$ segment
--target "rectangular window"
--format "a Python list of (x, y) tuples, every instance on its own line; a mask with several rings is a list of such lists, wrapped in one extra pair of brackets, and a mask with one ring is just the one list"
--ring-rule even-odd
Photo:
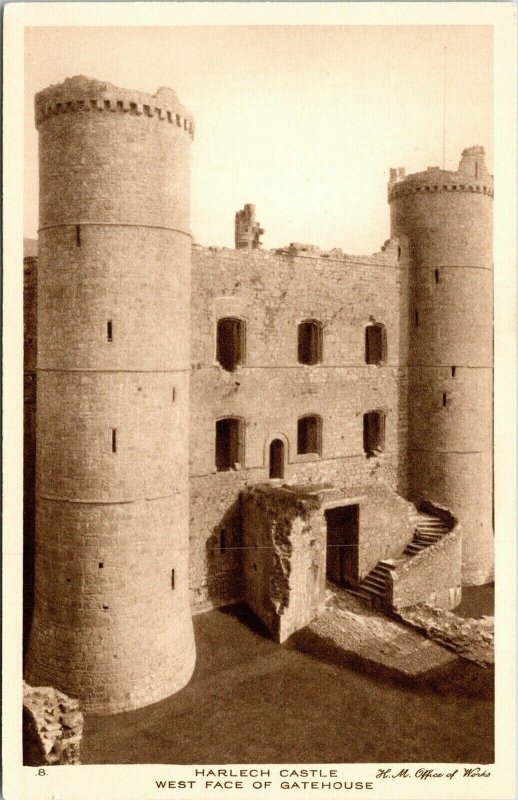
[(175, 588), (175, 572), (174, 567), (171, 571), (171, 587), (173, 591)]
[(116, 429), (113, 428), (111, 431), (111, 443), (112, 453), (116, 453), (117, 449), (117, 433)]
[(316, 320), (309, 320), (299, 324), (298, 329), (298, 362), (307, 365), (313, 365), (322, 362), (322, 345), (323, 339), (322, 326), (320, 322)]
[(367, 364), (382, 364), (386, 359), (386, 330), (384, 325), (380, 324), (374, 324), (366, 326), (365, 333), (365, 359)]
[(297, 432), (297, 454), (316, 454), (321, 455), (321, 418), (316, 415), (301, 417), (298, 421)]
[(112, 320), (108, 320), (107, 323), (107, 340), (110, 342), (114, 341), (113, 340), (113, 329)]
[(217, 329), (217, 352), (216, 357), (218, 362), (225, 370), (232, 371), (245, 360), (245, 325), (244, 321), (236, 318), (223, 318), (218, 320)]
[(216, 444), (215, 451), (216, 469), (219, 471), (226, 471), (235, 468), (236, 464), (242, 464), (243, 444), (243, 424), (241, 420), (237, 418), (226, 418), (216, 421)]
[(363, 437), (364, 451), (368, 454), (375, 454), (383, 451), (385, 440), (385, 414), (381, 411), (372, 411), (364, 414), (363, 419)]

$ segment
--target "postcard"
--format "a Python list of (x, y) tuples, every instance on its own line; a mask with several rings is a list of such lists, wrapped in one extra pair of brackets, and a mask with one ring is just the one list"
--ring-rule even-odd
[(107, 3), (18, 3), (5, 7), (4, 138), (4, 796), (9, 800), (166, 800), (220, 798), (412, 798), (501, 800), (514, 797), (515, 565), (515, 247), (516, 10), (508, 3)]

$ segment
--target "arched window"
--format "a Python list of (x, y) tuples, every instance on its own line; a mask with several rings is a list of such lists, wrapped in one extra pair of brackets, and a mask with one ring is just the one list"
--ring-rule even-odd
[(280, 479), (284, 478), (284, 442), (280, 439), (273, 439), (270, 444), (269, 451), (269, 478), (274, 479)]
[(365, 360), (367, 364), (381, 364), (386, 361), (387, 353), (387, 342), (386, 329), (384, 325), (380, 323), (377, 323), (366, 326), (365, 331)]
[(322, 324), (316, 320), (307, 320), (300, 323), (298, 327), (298, 359), (299, 363), (309, 365), (317, 364), (322, 362), (322, 353), (323, 349), (322, 344)]
[(373, 455), (383, 451), (385, 444), (385, 412), (378, 410), (366, 412), (363, 416), (363, 441), (364, 451), (369, 455)]
[(322, 447), (322, 421), (320, 416), (316, 415), (310, 415), (299, 418), (297, 429), (297, 454), (316, 454), (321, 455)]
[(244, 453), (244, 425), (242, 419), (230, 417), (221, 419), (216, 421), (215, 461), (217, 471), (225, 471), (236, 468), (236, 465), (242, 465)]
[(237, 318), (223, 318), (218, 320), (217, 327), (217, 335), (216, 358), (220, 365), (227, 371), (233, 371), (240, 364), (244, 363), (245, 357), (245, 345), (246, 341), (245, 330), (245, 322)]

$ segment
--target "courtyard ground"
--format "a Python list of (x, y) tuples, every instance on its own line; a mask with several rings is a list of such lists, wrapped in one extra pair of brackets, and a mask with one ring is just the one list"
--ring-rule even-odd
[(443, 762), (490, 763), (493, 759), (493, 669), (484, 669), (455, 656), (429, 671), (406, 676), (356, 655), (352, 658), (308, 629), (281, 646), (271, 641), (243, 605), (203, 613), (194, 618), (198, 662), (192, 680), (182, 691), (152, 706), (108, 717), (86, 716), (81, 758), (85, 764), (159, 763), (174, 764), (407, 762)]

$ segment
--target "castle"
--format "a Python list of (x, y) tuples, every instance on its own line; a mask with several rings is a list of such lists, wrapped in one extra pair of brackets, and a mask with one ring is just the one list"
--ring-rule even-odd
[(25, 671), (30, 684), (51, 685), (79, 699), (87, 710), (108, 714), (152, 703), (184, 687), (195, 665), (192, 613), (244, 599), (280, 642), (309, 621), (324, 607), (326, 578), (395, 608), (421, 601), (453, 608), (460, 600), (460, 586), (492, 580), (492, 183), (481, 146), (465, 149), (456, 173), (435, 167), (407, 177), (402, 169), (391, 170), (387, 196), (391, 211), (391, 237), (375, 255), (357, 256), (296, 244), (272, 252), (260, 249), (262, 231), (250, 204), (235, 215), (236, 249), (201, 247), (192, 242), (189, 224), (189, 173), (194, 121), (170, 88), (148, 95), (77, 76), (36, 94), (35, 111), (39, 134), (40, 196), (38, 255), (25, 258), (25, 547), (29, 572), (35, 535), (35, 587)]

